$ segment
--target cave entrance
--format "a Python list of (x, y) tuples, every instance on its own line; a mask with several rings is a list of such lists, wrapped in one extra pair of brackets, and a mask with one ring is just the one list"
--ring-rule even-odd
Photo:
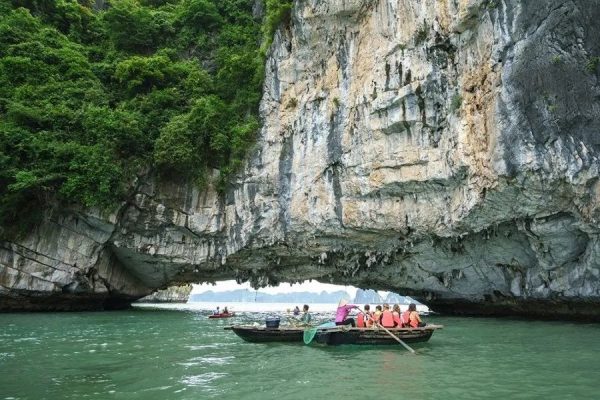
[(404, 311), (410, 303), (415, 303), (420, 312), (427, 313), (430, 308), (410, 297), (398, 293), (357, 288), (353, 286), (347, 286), (321, 283), (314, 281), (293, 284), (283, 283), (277, 286), (254, 289), (247, 283), (239, 284), (233, 281), (221, 281), (214, 284), (194, 284), (188, 299), (188, 304), (208, 309), (227, 306), (229, 310), (258, 312), (265, 311), (285, 311), (292, 310), (296, 307), (302, 308), (304, 304), (309, 305), (311, 310), (317, 312), (325, 312), (334, 311), (339, 301), (345, 299), (354, 304), (362, 306), (366, 304), (374, 305), (386, 303), (399, 305)]

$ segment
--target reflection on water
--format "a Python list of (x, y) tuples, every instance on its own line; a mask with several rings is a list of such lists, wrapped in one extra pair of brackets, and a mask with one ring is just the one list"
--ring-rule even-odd
[(187, 376), (182, 379), (183, 383), (189, 386), (202, 386), (209, 387), (211, 382), (217, 379), (227, 376), (229, 374), (225, 373), (209, 372), (203, 374), (192, 376)]
[(238, 399), (310, 399), (354, 397), (363, 392), (366, 398), (457, 399), (538, 398), (594, 399), (600, 387), (597, 376), (600, 365), (599, 325), (550, 322), (532, 322), (501, 319), (437, 318), (433, 322), (446, 324), (446, 328), (435, 334), (429, 343), (415, 346), (418, 354), (412, 355), (399, 346), (354, 346), (324, 347), (299, 344), (253, 344), (244, 342), (224, 327), (232, 323), (263, 323), (268, 312), (256, 313), (243, 312), (231, 320), (208, 320), (208, 311), (180, 310), (137, 309), (132, 311), (103, 313), (0, 314), (0, 399), (196, 399), (215, 398)]

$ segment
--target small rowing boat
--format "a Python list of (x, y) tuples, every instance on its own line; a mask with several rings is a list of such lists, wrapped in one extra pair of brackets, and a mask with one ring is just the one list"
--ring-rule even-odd
[[(399, 343), (393, 338), (383, 329), (369, 328), (349, 328), (345, 326), (336, 326), (331, 328), (317, 329), (314, 339), (317, 343), (329, 345), (354, 344), (359, 345), (388, 345), (392, 344), (396, 345)], [(270, 328), (244, 325), (227, 326), (223, 329), (232, 331), (245, 341), (254, 343), (271, 342), (302, 342), (304, 332), (307, 328), (291, 327)], [(442, 329), (443, 325), (430, 325), (420, 328), (389, 328), (388, 330), (406, 343), (426, 342), (430, 339), (435, 330)]]
[(235, 313), (233, 312), (229, 312), (231, 313), (225, 313), (213, 314), (208, 316), (209, 319), (228, 318), (235, 316)]
[[(355, 344), (356, 345), (397, 345), (398, 341), (383, 329), (359, 328), (346, 328), (342, 327), (342, 329), (328, 329), (318, 330), (314, 339), (317, 343), (331, 345)], [(417, 328), (388, 328), (389, 332), (406, 343), (414, 343), (425, 342), (429, 340), (433, 334), (435, 330), (442, 329), (443, 325), (428, 325), (428, 326)]]

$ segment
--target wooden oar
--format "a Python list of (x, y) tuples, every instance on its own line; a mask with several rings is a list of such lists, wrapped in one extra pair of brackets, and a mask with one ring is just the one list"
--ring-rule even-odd
[(414, 349), (413, 349), (409, 346), (403, 341), (386, 328), (377, 322), (375, 322), (377, 326), (381, 328), (397, 341), (413, 354), (416, 354)]
[[(413, 349), (409, 346), (403, 341), (386, 328), (379, 323), (378, 321), (374, 321), (374, 322), (377, 326), (381, 328), (393, 338), (406, 348), (409, 351), (413, 354), (416, 354), (414, 349)], [(365, 318), (368, 314), (364, 311), (358, 307), (357, 307), (365, 316)]]

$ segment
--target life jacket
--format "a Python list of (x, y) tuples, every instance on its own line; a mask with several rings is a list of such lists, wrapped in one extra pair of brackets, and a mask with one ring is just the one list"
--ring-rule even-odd
[(410, 311), (407, 310), (401, 314), (401, 320), (404, 327), (405, 325), (405, 327), (409, 325)]
[(392, 311), (393, 317), (393, 319), (396, 327), (401, 327), (403, 326), (400, 315), (398, 312), (394, 311), (393, 313)]
[(410, 313), (409, 318), (409, 323), (412, 328), (414, 328), (418, 327), (419, 321), (418, 313), (414, 311)]
[(357, 319), (357, 326), (358, 328), (362, 328), (366, 327), (365, 320), (365, 316), (362, 312), (358, 314)]
[(372, 316), (373, 323), (380, 323), (381, 321), (381, 317), (382, 313), (379, 311), (375, 311)]
[(393, 328), (394, 326), (394, 320), (392, 312), (388, 310), (384, 310), (382, 314), (381, 321), (381, 323), (384, 327), (389, 328)]
[(372, 327), (374, 323), (373, 319), (374, 317), (372, 313), (370, 312), (369, 311), (365, 317), (365, 323), (366, 327)]

